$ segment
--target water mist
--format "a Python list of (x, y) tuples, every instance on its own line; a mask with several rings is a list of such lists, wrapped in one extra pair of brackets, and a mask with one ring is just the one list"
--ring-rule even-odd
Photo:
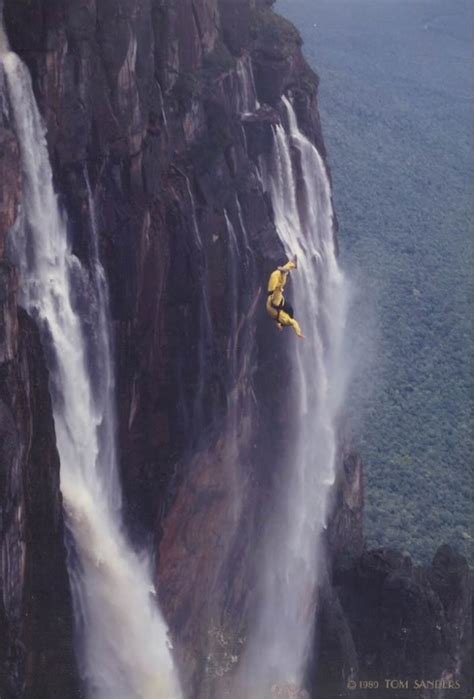
[(261, 161), (262, 182), (272, 201), (277, 231), (289, 259), (297, 254), (298, 268), (292, 272), (288, 290), (295, 308), (295, 315), (305, 335), (304, 341), (289, 332), (292, 384), (288, 389), (288, 449), (277, 492), (273, 494), (272, 513), (263, 536), (256, 609), (249, 626), (247, 646), (241, 660), (234, 696), (239, 698), (266, 699), (275, 685), (302, 687), (313, 640), (316, 614), (317, 586), (324, 569), (322, 535), (327, 525), (331, 486), (335, 483), (337, 451), (337, 420), (344, 396), (347, 379), (343, 351), (347, 303), (347, 285), (337, 262), (330, 185), (324, 162), (315, 147), (298, 128), (296, 115), (289, 100), (283, 97), (286, 126), (275, 126), (272, 155)]
[[(67, 233), (67, 220), (60, 210), (54, 189), (43, 124), (36, 104), (28, 71), (16, 54), (10, 53), (2, 31), (0, 58), (6, 76), (13, 121), (21, 152), (23, 181), (22, 209), (10, 242), (11, 253), (21, 272), (21, 303), (39, 325), (48, 363), (57, 442), (61, 465), (61, 487), (69, 536), (69, 569), (75, 613), (78, 656), (81, 671), (90, 699), (180, 699), (181, 693), (172, 660), (166, 628), (157, 606), (148, 561), (142, 559), (131, 549), (122, 527), (120, 502), (121, 498), (116, 455), (114, 374), (110, 335), (107, 285), (99, 259), (93, 197), (89, 187), (92, 240), (91, 269), (86, 269), (71, 251)], [(88, 304), (80, 303), (81, 291), (88, 288)], [(85, 334), (84, 327), (95, 328), (94, 334)]]

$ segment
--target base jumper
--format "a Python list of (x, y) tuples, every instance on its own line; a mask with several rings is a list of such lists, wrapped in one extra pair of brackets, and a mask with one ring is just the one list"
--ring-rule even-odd
[(285, 265), (279, 267), (271, 274), (268, 283), (266, 310), (275, 321), (279, 330), (286, 326), (292, 327), (297, 336), (301, 338), (304, 337), (299, 324), (293, 317), (293, 308), (284, 298), (283, 292), (290, 270), (298, 268), (296, 255), (293, 260), (288, 261)]

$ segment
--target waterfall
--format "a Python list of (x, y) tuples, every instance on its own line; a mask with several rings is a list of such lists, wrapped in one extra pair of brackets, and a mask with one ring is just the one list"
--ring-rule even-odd
[(49, 367), (57, 443), (61, 465), (61, 487), (68, 530), (69, 569), (75, 614), (79, 663), (90, 699), (179, 699), (181, 695), (170, 652), (166, 628), (156, 604), (149, 562), (131, 549), (122, 528), (120, 506), (121, 496), (116, 462), (114, 388), (106, 280), (99, 259), (94, 205), (90, 186), (89, 195), (92, 236), (90, 271), (72, 254), (67, 235), (67, 222), (60, 210), (54, 189), (43, 124), (33, 94), (30, 75), (18, 57), (5, 48), (0, 58), (6, 75), (13, 120), (21, 151), (23, 178), (23, 202), (18, 224), (10, 237), (11, 252), (20, 270), (22, 294), (21, 302), (39, 326)]
[(345, 281), (336, 259), (330, 185), (324, 164), (317, 150), (300, 131), (291, 103), (283, 97), (288, 124), (287, 131), (281, 126), (275, 126), (273, 152), (261, 165), (262, 180), (272, 199), (277, 230), (288, 257), (298, 256), (298, 269), (291, 272), (288, 292), (305, 335), (304, 341), (290, 335), (293, 383), (288, 388), (288, 454), (284, 455), (285, 464), (263, 539), (260, 578), (258, 582), (258, 605), (248, 633), (248, 643), (240, 665), (236, 697), (263, 699), (276, 687), (302, 687), (314, 633), (317, 585), (323, 570), (322, 534), (327, 525), (329, 496), (336, 474), (337, 438), (337, 418), (343, 400), (346, 378), (342, 353), (347, 302)]
[(260, 107), (257, 97), (256, 89), (250, 55), (245, 55), (237, 60), (236, 69), (238, 84), (238, 88), (236, 92), (237, 102), (236, 112), (240, 114), (248, 114), (252, 113)]

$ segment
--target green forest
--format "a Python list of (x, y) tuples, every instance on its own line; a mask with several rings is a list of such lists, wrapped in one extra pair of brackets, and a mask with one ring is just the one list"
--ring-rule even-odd
[(442, 541), (455, 545), (473, 561), (472, 544), (473, 387), (472, 342), (473, 280), (473, 147), (472, 6), (464, 0), (383, 0), (278, 0), (277, 9), (295, 22), (304, 37), (306, 57), (321, 77), (320, 108), (333, 179), (342, 262), (352, 282), (353, 291), (349, 333), (354, 376), (349, 404), (355, 440), (365, 462), (366, 492), (366, 533), (368, 546), (393, 546), (405, 549), (419, 562), (428, 562)]

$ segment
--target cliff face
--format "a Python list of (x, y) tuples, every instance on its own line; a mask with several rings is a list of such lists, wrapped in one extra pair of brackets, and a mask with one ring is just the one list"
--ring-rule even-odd
[(17, 309), (18, 280), (15, 269), (6, 261), (4, 251), (6, 230), (14, 223), (21, 194), (21, 179), (18, 146), (8, 121), (8, 110), (3, 82), (4, 77), (0, 67), (0, 424), (0, 696), (5, 697), (60, 697), (77, 695), (77, 681), (72, 645), (72, 619), (65, 559), (64, 535), (59, 488), (59, 467), (48, 387), (48, 379), (38, 334), (31, 319)]
[(447, 546), (441, 546), (429, 567), (421, 568), (414, 566), (408, 554), (386, 549), (366, 551), (349, 565), (334, 568), (331, 583), (322, 590), (322, 612), (318, 623), (316, 685), (324, 698), (345, 697), (367, 698), (375, 691), (381, 699), (392, 697), (394, 690), (403, 691), (403, 696), (420, 698), (456, 696), (469, 697), (472, 678), (469, 677), (472, 640), (471, 616), (472, 602), (472, 580), (466, 560)]
[[(285, 388), (291, 379), (287, 357), (292, 338), (284, 337), (276, 346), (264, 314), (264, 283), (273, 266), (283, 258), (268, 198), (264, 195), (256, 163), (272, 146), (271, 126), (280, 120), (280, 95), (290, 89), (300, 126), (325, 155), (316, 102), (318, 80), (303, 60), (298, 33), (261, 0), (31, 0), (27, 3), (5, 0), (5, 18), (12, 47), (30, 67), (39, 105), (45, 119), (57, 188), (67, 209), (75, 252), (86, 262), (89, 256), (90, 197), (94, 197), (102, 258), (110, 284), (117, 370), (120, 456), (129, 528), (139, 540), (149, 536), (155, 553), (160, 601), (175, 636), (188, 696), (221, 699), (242, 645), (255, 566), (254, 549), (278, 475), (279, 458), (286, 448)], [(380, 583), (362, 549), (362, 464), (341, 440), (341, 468), (327, 544), (334, 567), (322, 589), (319, 684), (343, 691), (355, 671), (370, 662), (368, 631), (359, 617), (359, 586), (368, 594), (363, 608), (368, 611)], [(2, 346), (33, 418), (26, 427), (8, 401), (3, 424), (28, 440), (36, 420), (46, 420), (39, 448), (46, 448), (50, 467), (36, 504), (51, 502), (49, 535), (57, 544), (56, 568), (48, 570), (49, 580), (65, 580), (54, 438), (41, 353), (32, 352), (38, 364), (22, 364), (19, 358), (38, 341), (29, 320), (23, 317), (23, 345), (18, 343), (14, 271), (6, 267), (2, 310), (7, 330)], [(17, 146), (9, 129), (0, 132), (7, 184), (0, 216), (6, 229), (12, 223), (18, 192)], [(256, 108), (248, 65), (252, 64), (260, 108)], [(387, 593), (388, 605), (400, 602), (399, 592)], [(72, 642), (65, 612), (61, 628)], [(19, 561), (11, 580), (22, 580)], [(17, 619), (29, 609), (17, 602)], [(34, 376), (38, 390), (27, 393)], [(36, 550), (51, 550), (41, 540)]]
[[(277, 108), (281, 91), (291, 86), (307, 132), (316, 137), (319, 133), (314, 106), (317, 82), (301, 58), (299, 37), (290, 25), (274, 18), (268, 7), (243, 2), (239, 17), (248, 29), (244, 44), (226, 4), (211, 0), (166, 2), (101, 0), (84, 3), (34, 0), (28, 3), (5, 2), (5, 19), (12, 48), (27, 62), (48, 128), (48, 140), (58, 189), (67, 208), (75, 253), (88, 260), (89, 182), (97, 209), (101, 251), (110, 284), (117, 364), (120, 454), (129, 526), (136, 536), (152, 535), (157, 556), (158, 583), (167, 619), (180, 640), (179, 648), (193, 696), (210, 696), (209, 676), (218, 675), (228, 660), (221, 643), (222, 634), (231, 634), (235, 643), (246, 606), (252, 563), (253, 531), (260, 526), (269, 489), (284, 436), (284, 388), (288, 381), (285, 341), (275, 351), (263, 327), (264, 304), (261, 283), (284, 255), (273, 225), (271, 206), (263, 194), (255, 160), (271, 146), (270, 126), (279, 119)], [(255, 58), (257, 90), (270, 105), (251, 117), (240, 116), (249, 109), (248, 62)], [(236, 270), (230, 292), (228, 270)]]

